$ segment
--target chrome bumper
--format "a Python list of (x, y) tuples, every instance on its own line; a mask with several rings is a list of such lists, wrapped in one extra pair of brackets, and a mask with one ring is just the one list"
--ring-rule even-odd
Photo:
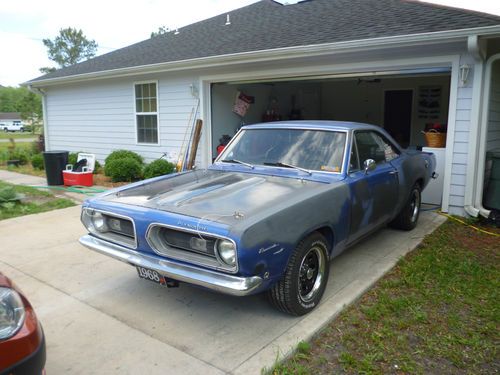
[(192, 266), (175, 263), (171, 261), (144, 254), (97, 238), (90, 235), (84, 235), (78, 240), (82, 245), (90, 249), (134, 266), (139, 266), (151, 269), (166, 277), (179, 281), (197, 285), (220, 292), (236, 296), (244, 296), (250, 294), (262, 284), (262, 278), (258, 276), (246, 277), (240, 277), (229, 275)]

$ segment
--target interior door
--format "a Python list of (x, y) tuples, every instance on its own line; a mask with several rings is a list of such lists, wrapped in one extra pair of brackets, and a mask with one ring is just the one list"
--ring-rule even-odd
[[(383, 139), (377, 132), (371, 131), (354, 132), (354, 145), (356, 157), (359, 161), (359, 168), (351, 160), (351, 170), (348, 178), (351, 194), (351, 213), (349, 242), (354, 241), (381, 225), (385, 223), (393, 217), (398, 198), (398, 170), (389, 162), (399, 156), (396, 150), (386, 148), (386, 144)], [(366, 173), (363, 168), (363, 162), (368, 159), (373, 159), (376, 163), (376, 168)]]
[(384, 129), (401, 145), (405, 148), (410, 144), (411, 132), (412, 107), (413, 101), (413, 90), (391, 90), (389, 91), (385, 91), (384, 104)]

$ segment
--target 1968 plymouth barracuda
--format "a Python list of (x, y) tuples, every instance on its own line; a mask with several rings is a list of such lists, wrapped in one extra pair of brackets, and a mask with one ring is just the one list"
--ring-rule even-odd
[(252, 125), (243, 127), (209, 168), (160, 177), (128, 185), (87, 201), (83, 205), (81, 218), (89, 233), (79, 240), (84, 246), (137, 267), (138, 276), (169, 286), (177, 286), (179, 282), (189, 283), (232, 295), (241, 296), (266, 291), (272, 304), (290, 314), (301, 315), (311, 311), (319, 302), (324, 292), (329, 274), (329, 260), (376, 229), (388, 224), (407, 231), (416, 227), (420, 209), (421, 192), (435, 172), (435, 160), (433, 154), (404, 150), (380, 127), (356, 123), (316, 121), (300, 121)]

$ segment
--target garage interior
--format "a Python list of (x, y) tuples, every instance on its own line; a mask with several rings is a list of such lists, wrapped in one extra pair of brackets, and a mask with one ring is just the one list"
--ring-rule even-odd
[(424, 203), (440, 206), (442, 201), (445, 159), (445, 147), (437, 148), (427, 148), (425, 138), (422, 132), (436, 125), (446, 132), (450, 97), (450, 68), (437, 68), (392, 72), (374, 72), (362, 75), (357, 74), (258, 81), (213, 83), (211, 87), (212, 161), (217, 156), (222, 144), (234, 136), (241, 126), (250, 124), (283, 120), (331, 120), (361, 122), (381, 126), (386, 130), (405, 148), (416, 148), (436, 154), (438, 178), (430, 182), (422, 197)]
[[(447, 125), (450, 89), (450, 73), (446, 68), (435, 72), (398, 74), (372, 74), (368, 76), (295, 78), (255, 82), (235, 82), (213, 83), (211, 87), (212, 141), (212, 158), (217, 157), (217, 148), (223, 135), (232, 137), (241, 126), (256, 123), (283, 120), (329, 120), (363, 122), (383, 127), (404, 147), (421, 147), (426, 145), (422, 131), (426, 129), (426, 124), (437, 123)], [(245, 113), (242, 117), (233, 111), (237, 97), (242, 94), (250, 102)]]

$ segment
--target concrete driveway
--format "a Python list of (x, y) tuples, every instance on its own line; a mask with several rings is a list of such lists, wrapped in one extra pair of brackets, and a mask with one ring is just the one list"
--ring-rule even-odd
[(80, 206), (66, 209), (4, 221), (0, 222), (0, 270), (15, 281), (28, 296), (35, 308), (45, 330), (47, 342), (47, 374), (105, 374), (109, 373), (132, 374), (144, 373), (153, 374), (260, 374), (261, 368), (272, 366), (278, 354), (282, 357), (301, 340), (307, 339), (323, 326), (347, 304), (351, 303), (396, 263), (398, 259), (417, 245), (425, 235), (431, 232), (446, 219), (436, 214), (423, 211), (418, 227), (412, 233), (384, 229), (357, 246), (349, 250), (332, 262), (329, 283), (321, 304), (312, 314), (298, 318), (290, 317), (271, 308), (263, 296), (240, 298), (221, 295), (186, 285), (171, 290), (137, 278), (135, 268), (85, 249), (76, 242), (85, 231), (79, 220)]

